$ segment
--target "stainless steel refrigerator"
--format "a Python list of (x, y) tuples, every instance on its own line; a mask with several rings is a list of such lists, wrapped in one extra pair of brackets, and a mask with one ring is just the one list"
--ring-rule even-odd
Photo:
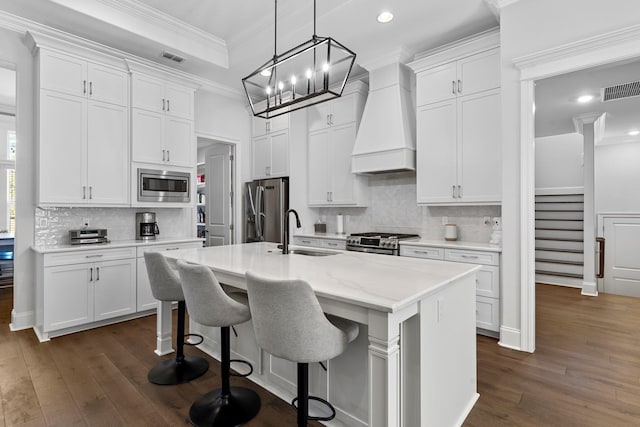
[(288, 178), (276, 178), (272, 179), (258, 180), (246, 183), (245, 220), (245, 242), (252, 242), (263, 241), (281, 243), (284, 215), (289, 206), (289, 193)]

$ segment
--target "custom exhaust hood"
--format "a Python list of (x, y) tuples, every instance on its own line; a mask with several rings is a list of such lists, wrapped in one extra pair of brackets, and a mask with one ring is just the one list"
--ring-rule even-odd
[(411, 101), (410, 88), (410, 71), (405, 65), (395, 62), (369, 71), (369, 93), (357, 135), (352, 154), (352, 173), (369, 174), (388, 172), (415, 170), (415, 110)]

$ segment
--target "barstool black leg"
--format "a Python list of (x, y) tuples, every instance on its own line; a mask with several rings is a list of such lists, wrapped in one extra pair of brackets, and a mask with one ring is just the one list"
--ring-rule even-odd
[(308, 363), (298, 363), (297, 366), (298, 396), (297, 403), (297, 413), (298, 427), (307, 427), (308, 417)]
[(208, 369), (209, 365), (205, 358), (194, 356), (184, 356), (184, 346), (185, 326), (186, 306), (184, 301), (179, 301), (178, 304), (176, 355), (175, 359), (166, 360), (152, 368), (148, 375), (149, 381), (155, 384), (162, 385), (173, 385), (187, 382), (204, 374)]
[(189, 420), (195, 427), (234, 427), (245, 423), (256, 416), (260, 408), (260, 397), (252, 390), (241, 387), (230, 387), (230, 327), (221, 327), (221, 376), (222, 384), (221, 389), (214, 390), (202, 396), (190, 407)]

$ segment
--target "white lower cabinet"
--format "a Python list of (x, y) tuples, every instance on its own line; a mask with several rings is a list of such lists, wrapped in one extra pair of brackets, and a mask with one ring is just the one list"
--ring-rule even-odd
[[(136, 311), (136, 278), (135, 251), (132, 247), (130, 251), (120, 250), (113, 254), (108, 251), (90, 251), (90, 253), (75, 253), (67, 257), (44, 255), (42, 281), (39, 287), (39, 302), (41, 300), (42, 332), (46, 333), (133, 313)], [(122, 255), (123, 259), (113, 259)]]
[(333, 249), (340, 250), (346, 250), (346, 239), (332, 238), (323, 236), (314, 238), (302, 236), (293, 236), (293, 244), (300, 246), (308, 246), (312, 247)]
[(476, 326), (480, 329), (499, 333), (500, 323), (500, 256), (498, 252), (488, 251), (461, 249), (405, 244), (400, 245), (400, 255), (412, 257), (468, 263), (482, 265), (476, 274)]

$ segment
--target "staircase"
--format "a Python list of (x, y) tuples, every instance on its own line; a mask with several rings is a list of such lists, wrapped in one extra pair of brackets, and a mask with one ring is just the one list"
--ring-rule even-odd
[(536, 195), (535, 206), (535, 260), (536, 282), (548, 283), (568, 286), (581, 287), (583, 278), (583, 262), (584, 258), (583, 249), (583, 194), (558, 194), (556, 195)]

